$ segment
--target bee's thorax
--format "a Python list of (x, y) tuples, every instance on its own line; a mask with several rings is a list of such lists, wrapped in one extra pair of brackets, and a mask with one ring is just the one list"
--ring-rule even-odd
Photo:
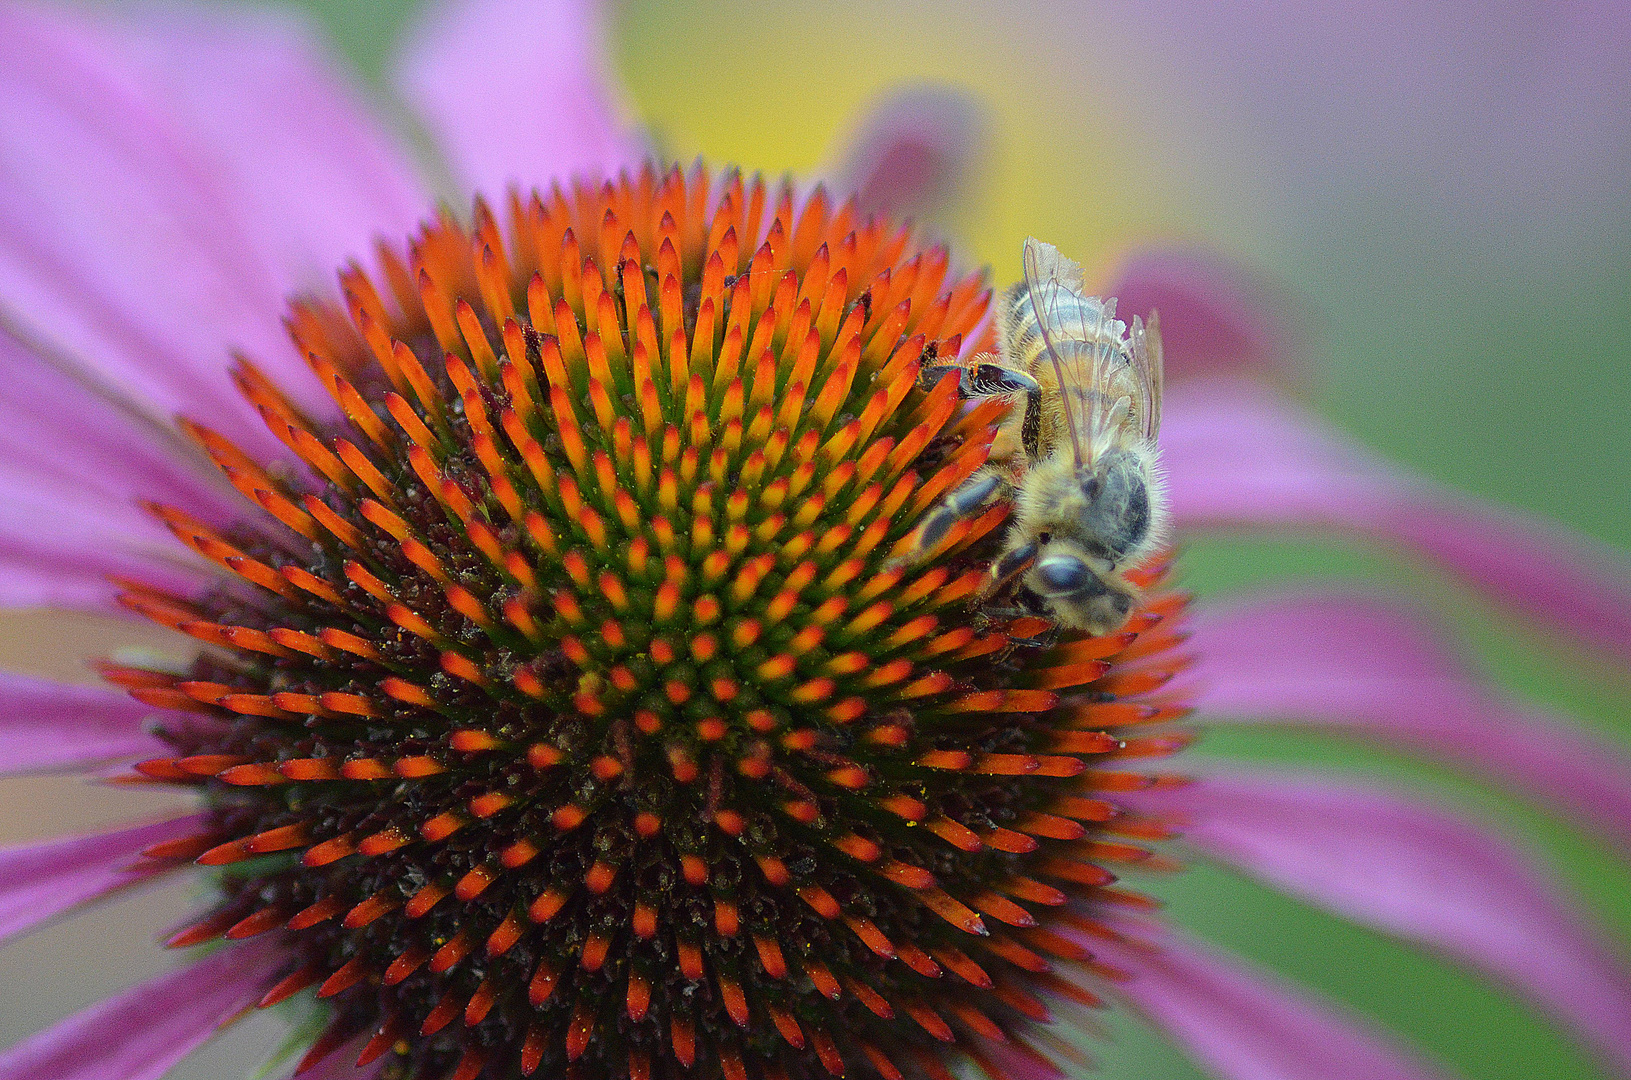
[(1074, 542), (1089, 556), (1111, 568), (1142, 548), (1151, 537), (1153, 519), (1148, 469), (1144, 456), (1132, 450), (1117, 450), (1101, 458), (1090, 466), (1078, 469), (1067, 454), (1057, 454), (1031, 468), (1019, 490), (1016, 509), (1016, 527), (1020, 535), (1033, 536), (1042, 533)]

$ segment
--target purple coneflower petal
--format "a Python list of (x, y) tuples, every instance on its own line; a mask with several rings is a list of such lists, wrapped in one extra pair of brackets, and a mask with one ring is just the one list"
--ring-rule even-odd
[(373, 1034), (369, 1032), (350, 1041), (328, 1054), (306, 1071), (294, 1074), (300, 1080), (373, 1080), (392, 1060), (389, 1054), (372, 1064), (359, 1069), (356, 1062)]
[(0, 1080), (158, 1080), (176, 1063), (207, 1040), (224, 1023), (254, 1004), (287, 957), (264, 938), (224, 947), (203, 960), (122, 992), (74, 1015), (0, 1053)]
[(63, 839), (0, 850), (0, 941), (28, 930), (69, 909), (160, 873), (164, 864), (139, 859), (141, 851), (155, 844), (180, 838), (197, 829), (205, 819), (200, 814), (119, 831)]
[(0, 775), (36, 770), (77, 766), (114, 758), (162, 752), (166, 745), (143, 731), (143, 721), (157, 710), (104, 687), (75, 686), (8, 673), (0, 673)]
[(1537, 709), (1510, 704), (1489, 695), (1456, 663), (1444, 643), (1409, 613), (1376, 600), (1342, 596), (1299, 595), (1200, 613), (1194, 625), (1198, 711), (1214, 720), (1305, 723), (1336, 727), (1467, 765), (1564, 812), (1577, 824), (1597, 831), (1622, 846), (1631, 847), (1631, 756), (1625, 749)]
[(863, 210), (922, 219), (946, 208), (962, 192), (986, 147), (988, 121), (977, 101), (955, 87), (925, 84), (894, 89), (872, 104), (849, 141), (834, 175), (836, 189), (855, 193)]
[(1239, 265), (1211, 252), (1139, 249), (1118, 266), (1102, 292), (1118, 298), (1118, 311), (1124, 318), (1156, 311), (1160, 313), (1166, 375), (1168, 381), (1204, 375), (1267, 375), (1291, 373), (1295, 344), (1295, 328), (1287, 323), (1288, 297), (1271, 294), (1271, 287)]
[(1134, 801), (1146, 809), (1179, 815), (1186, 840), (1213, 857), (1242, 869), (1285, 891), (1354, 920), (1438, 949), (1500, 978), (1589, 1039), (1623, 1074), (1631, 1075), (1631, 976), (1587, 926), (1589, 921), (1523, 855), (1498, 836), (1452, 812), (1391, 791), (1307, 774), (1228, 774), (1205, 776), (1186, 787), (1142, 794)]
[(43, 605), (106, 610), (117, 591), (108, 579), (110, 575), (132, 576), (157, 587), (190, 592), (204, 579), (199, 569), (191, 569), (176, 558), (173, 540), (166, 546), (166, 533), (134, 511), (122, 512), (65, 503), (58, 494), (0, 471), (0, 500), (6, 504), (6, 514), (0, 522), (0, 605), (18, 607)]
[[(291, 347), (280, 322), (289, 290), (328, 280), (336, 252), (357, 250), (374, 229), (403, 232), (412, 185), (345, 137), (368, 128), (349, 103), (331, 95), (307, 40), (284, 22), (275, 31), (264, 18), (215, 15), (205, 25), (171, 15), (165, 45), (155, 44), (149, 25), (8, 5), (0, 15), (0, 321), (31, 348), (164, 424), (179, 412), (207, 417), (266, 448), (276, 445), (229, 381), (225, 356), (240, 347), (314, 402), (320, 392)], [(349, 223), (322, 243), (314, 235), (344, 218)], [(315, 83), (268, 92), (298, 75)], [(232, 77), (209, 77), (229, 63)]]
[(1181, 384), (1169, 390), (1162, 437), (1175, 521), (1180, 528), (1231, 526), (1333, 529), (1377, 536), (1421, 551), (1484, 590), (1547, 623), (1625, 657), (1631, 657), (1631, 567), (1608, 550), (1596, 550), (1554, 526), (1514, 512), (1498, 509), (1402, 476), (1263, 388), (1218, 378)]
[(181, 573), (172, 536), (136, 503), (141, 498), (157, 499), (214, 522), (241, 512), (243, 502), (178, 434), (102, 396), (46, 363), (0, 331), (0, 497), (0, 604), (11, 606), (49, 605), (105, 607), (114, 592), (108, 574), (145, 575), (145, 568), (156, 561), (170, 565), (170, 584), (187, 584), (193, 577)]
[(168, 425), (161, 425), (93, 391), (0, 332), (0, 470), (60, 493), (65, 502), (128, 510), (137, 498), (156, 499), (212, 521), (243, 514), (244, 497), (231, 488), (199, 449)]
[(604, 72), (603, 6), (595, 0), (459, 0), (441, 5), (421, 27), (403, 57), (396, 83), (401, 94), (419, 113), (445, 153), (464, 194), (473, 189), (494, 200), (518, 182), (530, 187), (582, 171), (611, 168), (640, 159), (643, 151), (622, 117), (613, 83)]
[(331, 288), (336, 268), (355, 258), (365, 261), (376, 239), (406, 236), (430, 210), (428, 193), (349, 81), (339, 74), (345, 69), (316, 33), (290, 12), (267, 9), (224, 10), (200, 7), (132, 9), (130, 48), (147, 69), (161, 76), (160, 91), (186, 130), (209, 145), (222, 179), (235, 196), (255, 252), (284, 275), (289, 289)]
[(1173, 934), (1161, 936), (1159, 950), (1094, 939), (1088, 943), (1098, 958), (1131, 972), (1133, 977), (1116, 987), (1133, 1005), (1219, 1080), (1443, 1080), (1445, 1074), (1369, 1029), (1366, 1025), (1246, 964)]

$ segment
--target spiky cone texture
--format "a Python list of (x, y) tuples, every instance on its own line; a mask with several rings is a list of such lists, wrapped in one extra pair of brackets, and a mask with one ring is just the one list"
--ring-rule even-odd
[(347, 419), (343, 427), (308, 419), (245, 358), (236, 381), (305, 469), (262, 465), (198, 422), (184, 424), (237, 488), (267, 512), (221, 529), (155, 505), (180, 541), (231, 573), (201, 599), (128, 583), (125, 605), (209, 645), (186, 675), (110, 665), (105, 674), (145, 702), (192, 715), (163, 732), (175, 755), (136, 766), (143, 779), (199, 789), (211, 810), (208, 830), (147, 854), (223, 867), (217, 906), (172, 945), (280, 932), (289, 967), (265, 1005), (312, 987), (333, 1012), (307, 1063), (360, 1034), (389, 1077), (810, 1078), (828, 1075), (943, 1078), (960, 1054), (1003, 1076), (987, 1051), (997, 1039), (1028, 1055), (1051, 998), (1094, 1004), (1083, 974), (1111, 975), (1059, 929), (1096, 933), (1102, 904), (1141, 905), (1100, 863), (1160, 861), (1122, 838), (1160, 837), (1163, 827), (1118, 811), (1112, 793), (1160, 782), (1127, 763), (1177, 750), (1183, 734), (1128, 734), (1184, 715), (1159, 689), (1176, 669), (1183, 595), (1160, 589), (1164, 565), (1142, 573), (1151, 598), (1120, 634), (1016, 647), (1042, 624), (991, 625), (977, 598), (1007, 508), (961, 525), (922, 561), (896, 566), (922, 514), (985, 461), (1003, 403), (964, 408), (950, 378), (925, 393), (915, 383), (925, 357), (957, 354), (991, 296), (978, 275), (948, 280), (948, 253), (815, 192), (797, 213), (791, 188), (647, 169), (634, 178), (509, 201), (507, 230), (478, 202), (472, 229), (440, 219), (400, 254), (382, 245), (383, 291), (354, 266), (341, 274), (347, 310), (303, 301), (288, 320), (293, 338)]

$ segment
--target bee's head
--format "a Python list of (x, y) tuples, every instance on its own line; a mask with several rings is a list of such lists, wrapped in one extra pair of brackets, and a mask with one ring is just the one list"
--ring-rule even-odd
[(1040, 554), (1023, 579), (1024, 587), (1039, 597), (1052, 617), (1064, 627), (1100, 634), (1112, 632), (1124, 625), (1136, 599), (1113, 577), (1102, 576), (1093, 563), (1103, 564), (1102, 560), (1096, 560), (1076, 543), (1054, 537), (1042, 547)]
[(1081, 594), (1103, 589), (1102, 583), (1085, 561), (1069, 551), (1049, 552), (1037, 560), (1033, 567), (1027, 584), (1042, 597), (1054, 597)]

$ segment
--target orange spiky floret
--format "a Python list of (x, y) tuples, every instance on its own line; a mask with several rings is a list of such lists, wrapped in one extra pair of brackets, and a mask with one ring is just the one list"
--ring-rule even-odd
[(950, 255), (817, 190), (796, 210), (795, 192), (696, 168), (510, 197), (506, 224), (478, 201), (470, 229), (443, 216), (400, 253), (381, 247), (382, 291), (356, 266), (341, 273), (345, 308), (303, 301), (289, 317), (291, 335), (336, 406), (328, 420), (308, 417), (247, 359), (236, 380), (299, 465), (258, 463), (201, 422), (183, 425), (249, 500), (242, 521), (220, 525), (155, 506), (177, 539), (229, 575), (209, 596), (184, 598), (128, 582), (125, 605), (213, 647), (185, 677), (124, 666), (106, 674), (144, 702), (187, 712), (166, 734), (175, 755), (138, 765), (143, 780), (200, 787), (214, 810), (206, 831), (151, 854), (222, 866), (222, 900), (172, 945), (288, 929), (289, 971), (263, 1005), (314, 987), (334, 1015), (308, 1062), (365, 1033), (364, 1062), (392, 1056), (393, 1076), (753, 1077), (940, 1076), (958, 1054), (1001, 1076), (981, 1044), (1001, 1039), (1034, 1056), (1026, 1034), (1052, 997), (1095, 1002), (1067, 973), (1099, 973), (1082, 938), (1104, 933), (1095, 905), (1141, 906), (1100, 863), (1165, 866), (1136, 843), (1168, 835), (1167, 825), (1121, 812), (1113, 793), (1172, 781), (1137, 769), (1184, 746), (1182, 701), (1163, 688), (1181, 669), (1183, 595), (1164, 589), (1164, 559), (1137, 574), (1150, 599), (1121, 632), (1093, 640), (982, 611), (985, 569), (1002, 540), (1005, 506), (960, 524), (918, 564), (897, 561), (924, 512), (986, 461), (1002, 402), (960, 410), (950, 379), (920, 391), (917, 370), (975, 333), (991, 296), (980, 275), (949, 276)]

